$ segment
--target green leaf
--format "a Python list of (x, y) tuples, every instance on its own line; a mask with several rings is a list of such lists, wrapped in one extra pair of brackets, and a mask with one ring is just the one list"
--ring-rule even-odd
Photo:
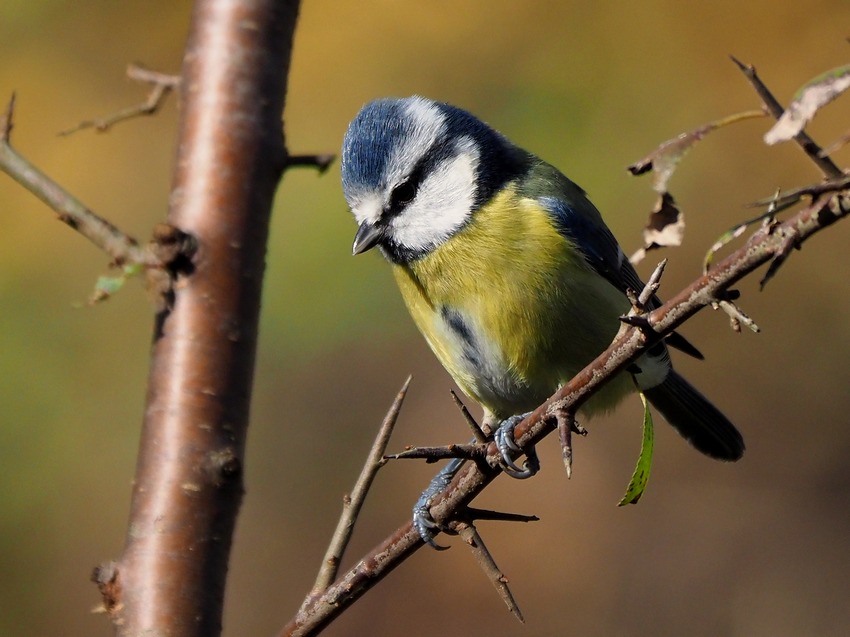
[(643, 431), (642, 443), (639, 457), (631, 479), (625, 493), (618, 506), (623, 506), (627, 504), (636, 504), (641, 497), (646, 487), (649, 477), (651, 467), (654, 438), (653, 421), (647, 400), (643, 392), (638, 391), (644, 408)]
[(128, 279), (140, 275), (145, 269), (139, 264), (129, 264), (122, 267), (122, 273), (118, 276), (101, 276), (97, 279), (94, 290), (87, 303), (91, 305), (107, 300), (122, 289)]

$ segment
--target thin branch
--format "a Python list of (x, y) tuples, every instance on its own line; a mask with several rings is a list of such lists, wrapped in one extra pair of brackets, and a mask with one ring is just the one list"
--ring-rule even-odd
[(11, 135), (15, 98), (13, 94), (0, 123), (0, 169), (37, 197), (58, 214), (58, 219), (81, 234), (106, 253), (115, 265), (136, 264), (152, 267), (163, 267), (163, 263), (148, 247), (140, 246), (136, 240), (96, 214), (21, 155), (11, 145)]
[(132, 63), (128, 65), (126, 72), (128, 78), (135, 81), (142, 82), (158, 86), (166, 86), (172, 89), (176, 89), (180, 86), (181, 79), (181, 75), (167, 74), (153, 70), (136, 63)]
[[(685, 289), (646, 316), (647, 326), (653, 330), (655, 339), (639, 328), (624, 324), (610, 347), (514, 429), (515, 439), (522, 448), (528, 449), (554, 430), (549, 416), (559, 409), (574, 411), (605, 383), (642, 354), (658, 338), (671, 332), (703, 308), (725, 298), (728, 288), (772, 259), (782, 250), (786, 237), (794, 235), (797, 246), (850, 212), (850, 197), (822, 195), (807, 207), (773, 229), (762, 228), (753, 234), (744, 246), (731, 254)], [(371, 551), (311, 605), (302, 609), (280, 633), (280, 637), (314, 635), (424, 544), (411, 522), (407, 522)], [(498, 467), (501, 457), (494, 442), (487, 446), (486, 463), (471, 463), (464, 466), (442, 494), (434, 497), (431, 513), (438, 524), (446, 524), (457, 517), (481, 491), (500, 474)]]
[(369, 490), (378, 471), (386, 462), (384, 454), (413, 376), (409, 376), (395, 398), (383, 421), (361, 472), (350, 495), (345, 497), (343, 504), (343, 510), (323, 560), (322, 565), (310, 595), (304, 603), (325, 591), (336, 577), (340, 563)]
[(474, 558), (494, 587), (514, 617), (523, 624), (524, 617), (508, 585), (508, 579), (497, 565), (493, 557), (473, 523), (463, 521), (452, 523), (451, 528), (459, 535), (470, 548)]
[(424, 459), (429, 463), (433, 463), (440, 460), (457, 458), (470, 459), (474, 459), (482, 457), (482, 448), (481, 444), (450, 444), (450, 445), (431, 447), (412, 447), (398, 453), (386, 455), (386, 459), (390, 460), (409, 459)]
[(302, 155), (292, 155), (287, 158), (286, 164), (288, 168), (303, 167), (309, 167), (316, 168), (320, 174), (324, 174), (336, 158), (335, 154), (329, 153), (324, 154)]
[[(822, 194), (842, 191), (850, 187), (850, 175), (842, 174), (838, 177), (829, 179), (820, 183), (812, 184), (782, 192), (777, 192), (774, 196), (758, 200), (747, 204), (748, 207), (759, 207), (766, 206), (770, 208), (767, 212), (775, 214), (797, 203), (805, 196), (813, 197)], [(760, 217), (751, 221), (758, 221)]]
[(127, 67), (127, 77), (136, 81), (152, 84), (152, 87), (146, 99), (142, 103), (125, 108), (103, 118), (92, 120), (86, 120), (71, 128), (60, 132), (59, 135), (66, 136), (88, 128), (93, 128), (99, 132), (107, 132), (114, 124), (137, 117), (153, 115), (160, 109), (171, 92), (180, 86), (181, 76), (165, 74), (145, 68), (139, 65), (132, 64)]
[(839, 150), (849, 143), (850, 143), (850, 131), (847, 131), (821, 151), (821, 156), (827, 156), (830, 154)]
[[(794, 138), (809, 158), (814, 162), (827, 178), (838, 178), (844, 175), (837, 165), (827, 156), (823, 152), (820, 146), (814, 142), (810, 136), (804, 131), (800, 131)], [(784, 108), (757, 75), (755, 67), (749, 64), (745, 64), (733, 56), (730, 56), (732, 60), (744, 74), (751, 83), (774, 119), (779, 119), (784, 112)]]
[(746, 314), (733, 302), (726, 300), (721, 300), (712, 304), (713, 309), (719, 309), (723, 311), (729, 316), (732, 329), (736, 332), (740, 332), (742, 324), (755, 333), (759, 333), (760, 329), (753, 319)]

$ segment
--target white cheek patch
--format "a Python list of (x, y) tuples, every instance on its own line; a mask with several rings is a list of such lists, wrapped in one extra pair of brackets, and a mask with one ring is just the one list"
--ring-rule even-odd
[(391, 222), (392, 236), (398, 243), (414, 250), (425, 250), (435, 247), (446, 240), (466, 223), (471, 214), (477, 191), (476, 183), (479, 154), (475, 143), (470, 138), (460, 138), (456, 144), (456, 155), (447, 158), (435, 167), (419, 186), (415, 199)]

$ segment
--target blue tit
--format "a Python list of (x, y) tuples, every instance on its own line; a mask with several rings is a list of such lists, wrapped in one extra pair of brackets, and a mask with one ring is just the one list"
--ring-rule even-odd
[[(630, 307), (625, 290), (642, 290), (641, 280), (585, 192), (553, 166), (517, 146), (483, 122), (460, 108), (417, 97), (379, 99), (366, 104), (350, 124), (343, 143), (341, 171), (344, 196), (359, 226), (353, 245), (354, 255), (378, 247), (389, 262), (407, 308), (432, 350), (459, 387), (484, 408), (484, 422), (492, 428), (512, 417), (534, 409), (608, 347)], [(744, 452), (743, 438), (727, 418), (672, 368), (667, 344), (698, 354), (680, 335), (657, 344), (607, 384), (584, 405), (582, 414), (591, 415), (611, 408), (638, 386), (663, 417), (698, 450), (718, 460), (738, 460)]]

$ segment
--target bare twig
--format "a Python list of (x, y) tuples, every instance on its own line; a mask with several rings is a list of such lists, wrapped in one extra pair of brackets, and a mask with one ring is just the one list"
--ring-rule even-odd
[(66, 136), (87, 128), (93, 128), (99, 132), (105, 132), (115, 124), (135, 117), (152, 115), (158, 111), (172, 91), (178, 87), (181, 80), (180, 76), (163, 74), (132, 63), (127, 69), (127, 76), (132, 80), (152, 84), (152, 88), (144, 102), (126, 108), (100, 119), (82, 121), (78, 125), (60, 132), (59, 135)]
[(13, 115), (15, 99), (13, 95), (0, 122), (0, 168), (57, 213), (58, 219), (88, 239), (107, 254), (114, 265), (137, 264), (149, 267), (160, 267), (164, 264), (148, 247), (140, 246), (136, 240), (93, 212), (25, 158), (15, 151), (10, 142), (11, 131), (13, 127)]
[(292, 155), (288, 157), (286, 163), (288, 168), (301, 167), (310, 167), (318, 169), (319, 175), (325, 173), (332, 164), (336, 157), (333, 153), (326, 153), (325, 154), (303, 155)]
[(343, 510), (323, 560), (322, 565), (310, 595), (304, 603), (325, 591), (336, 577), (342, 557), (351, 537), (356, 522), (372, 483), (378, 471), (386, 462), (383, 456), (399, 414), (412, 378), (409, 376), (395, 398), (382, 423), (359, 476), (350, 495), (344, 497)]
[(834, 141), (824, 148), (821, 152), (821, 156), (827, 156), (830, 154), (839, 150), (844, 146), (850, 143), (850, 131), (847, 131)]
[(520, 622), (524, 624), (524, 618), (508, 585), (508, 579), (499, 568), (476, 528), (472, 522), (460, 521), (451, 524), (452, 529), (459, 535), (470, 548), (474, 558), (497, 591), (509, 610)]
[(740, 332), (742, 324), (755, 333), (759, 333), (760, 329), (753, 319), (747, 315), (733, 302), (726, 300), (721, 300), (712, 304), (713, 309), (719, 309), (723, 311), (729, 316), (732, 329), (736, 332)]
[[(838, 178), (844, 175), (837, 165), (827, 156), (823, 152), (820, 146), (814, 142), (810, 136), (804, 131), (800, 131), (794, 138), (809, 158), (814, 162), (827, 178)], [(784, 108), (757, 75), (755, 67), (749, 64), (745, 64), (733, 56), (730, 56), (732, 60), (744, 74), (753, 86), (770, 113), (775, 119), (779, 119), (784, 112)]]
[(167, 74), (147, 68), (137, 63), (132, 63), (128, 65), (126, 72), (129, 79), (150, 84), (157, 86), (166, 86), (176, 90), (180, 85), (181, 79), (180, 75)]
[[(775, 214), (796, 204), (805, 196), (813, 197), (821, 194), (838, 192), (850, 188), (850, 175), (842, 174), (841, 176), (818, 183), (780, 192), (771, 197), (762, 199), (746, 204), (750, 207), (769, 206), (768, 212)], [(752, 220), (758, 221), (761, 217)]]
[(119, 276), (100, 277), (88, 302), (94, 303), (110, 297), (132, 276), (144, 274), (147, 288), (157, 312), (170, 307), (173, 300), (173, 288), (177, 275), (191, 269), (190, 261), (197, 247), (193, 237), (166, 223), (156, 224), (151, 241), (143, 245), (88, 208), (13, 149), (10, 142), (14, 103), (14, 94), (0, 122), (0, 168), (56, 212), (58, 219), (88, 239), (110, 257), (110, 265), (121, 269)]
[(470, 459), (479, 458), (483, 456), (481, 444), (449, 444), (451, 445), (432, 447), (413, 447), (395, 454), (389, 454), (385, 458), (393, 460), (402, 459), (425, 459), (429, 464), (440, 460), (457, 458)]

